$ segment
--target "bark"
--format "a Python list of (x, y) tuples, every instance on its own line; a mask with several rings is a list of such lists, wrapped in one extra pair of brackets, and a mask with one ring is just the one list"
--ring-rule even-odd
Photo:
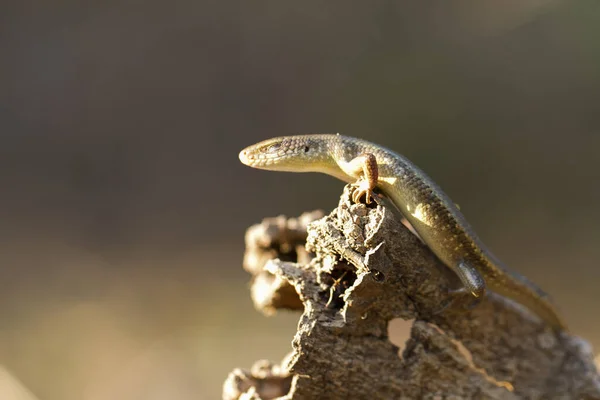
[[(350, 199), (351, 186), (347, 185), (337, 208), (326, 216), (319, 212), (307, 213), (296, 219), (281, 217), (267, 219), (247, 231), (244, 268), (253, 275), (252, 297), (256, 307), (268, 315), (282, 308), (303, 311), (292, 345), (294, 350), (278, 365), (259, 360), (249, 372), (238, 368), (230, 374), (224, 385), (223, 399), (469, 399), (600, 399), (600, 379), (595, 367), (591, 347), (582, 339), (565, 332), (556, 333), (524, 308), (490, 292), (474, 307), (451, 291), (460, 288), (460, 282), (403, 223), (393, 208), (382, 199), (375, 205), (353, 204)], [(389, 340), (388, 323), (397, 318), (404, 319), (407, 341), (399, 347)]]

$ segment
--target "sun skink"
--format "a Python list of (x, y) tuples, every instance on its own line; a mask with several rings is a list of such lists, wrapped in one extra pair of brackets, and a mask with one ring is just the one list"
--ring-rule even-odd
[(268, 170), (298, 172), (318, 172), (331, 175), (345, 182), (359, 184), (352, 197), (356, 203), (364, 196), (366, 203), (370, 201), (372, 190), (377, 189), (390, 199), (434, 254), (460, 278), (465, 290), (480, 300), (487, 288), (524, 306), (543, 320), (555, 330), (566, 330), (566, 326), (548, 295), (526, 278), (506, 268), (483, 244), (456, 205), (429, 176), (403, 156), (376, 144), (360, 139), (333, 134), (278, 137), (260, 142), (241, 151), (239, 155), (241, 162), (251, 167)]

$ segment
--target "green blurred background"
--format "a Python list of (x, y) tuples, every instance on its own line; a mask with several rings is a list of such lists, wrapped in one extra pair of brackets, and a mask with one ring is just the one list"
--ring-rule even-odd
[(320, 2), (181, 0), (169, 1), (12, 1), (0, 4), (0, 222), (0, 383), (0, 393), (17, 380), (38, 400), (218, 399), (224, 378), (233, 367), (248, 367), (259, 358), (278, 360), (289, 350), (298, 315), (284, 314), (268, 319), (253, 310), (241, 265), (244, 229), (264, 217), (334, 207), (343, 184), (327, 176), (262, 172), (242, 166), (236, 157), (241, 148), (262, 139), (285, 134), (339, 132), (372, 140), (406, 155), (433, 177), (460, 206), (485, 242), (509, 265), (533, 279), (553, 295), (575, 331), (600, 347), (599, 293), (600, 185), (600, 2), (536, 0)]

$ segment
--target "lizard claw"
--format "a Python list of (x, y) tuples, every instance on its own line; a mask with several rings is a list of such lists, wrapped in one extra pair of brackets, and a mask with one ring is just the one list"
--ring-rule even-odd
[(363, 196), (365, 197), (365, 204), (371, 204), (374, 194), (367, 181), (360, 181), (357, 187), (353, 191), (351, 196), (354, 203), (358, 204)]
[(449, 298), (445, 300), (441, 306), (437, 309), (433, 311), (433, 315), (437, 315), (441, 314), (448, 309), (452, 308), (457, 310), (466, 311), (471, 310), (481, 303), (483, 297), (474, 297), (471, 293), (467, 292), (464, 288), (458, 289), (448, 290)]

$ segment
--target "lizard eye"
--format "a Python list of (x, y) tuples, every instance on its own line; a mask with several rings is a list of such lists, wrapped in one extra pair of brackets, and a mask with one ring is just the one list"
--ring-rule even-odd
[(266, 152), (270, 153), (274, 153), (278, 151), (281, 145), (279, 144), (281, 143), (276, 143), (267, 147)]
[(310, 150), (309, 146), (305, 146), (304, 148), (304, 152), (306, 153)]

